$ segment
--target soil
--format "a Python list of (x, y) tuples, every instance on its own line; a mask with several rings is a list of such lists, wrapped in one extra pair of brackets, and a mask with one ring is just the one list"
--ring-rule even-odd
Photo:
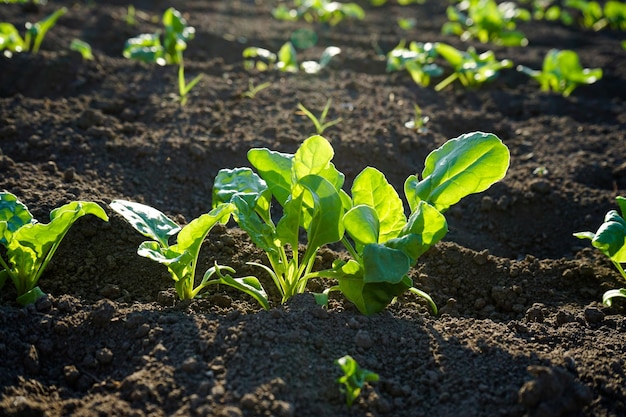
[[(70, 9), (48, 33), (39, 53), (0, 58), (0, 187), (17, 195), (41, 221), (51, 209), (76, 199), (99, 202), (111, 216), (108, 224), (87, 215), (72, 227), (39, 284), (49, 296), (26, 308), (16, 304), (14, 286), (6, 284), (0, 296), (0, 416), (412, 416), (626, 416), (626, 308), (622, 301), (609, 308), (600, 304), (603, 291), (624, 286), (621, 277), (606, 258), (571, 233), (597, 229), (607, 211), (616, 208), (615, 197), (626, 193), (626, 52), (620, 44), (624, 34), (608, 30), (597, 33), (552, 22), (534, 21), (518, 25), (529, 37), (529, 47), (511, 48), (467, 42), (440, 33), (447, 3), (429, 0), (424, 5), (372, 7), (361, 0), (367, 16), (362, 22), (345, 21), (336, 26), (275, 21), (270, 14), (274, 1), (135, 1), (137, 24), (126, 24), (127, 2), (50, 1), (40, 8), (1, 4), (0, 19), (22, 28), (26, 21), (37, 21), (63, 5)], [(466, 198), (447, 213), (450, 231), (444, 240), (422, 257), (410, 274), (417, 286), (432, 295), (442, 312), (432, 316), (421, 299), (407, 293), (381, 313), (366, 317), (340, 296), (332, 296), (327, 309), (316, 305), (311, 294), (298, 295), (283, 305), (273, 294), (269, 312), (244, 295), (224, 287), (210, 287), (202, 299), (178, 302), (166, 267), (135, 255), (143, 238), (107, 206), (114, 199), (127, 199), (155, 206), (182, 225), (210, 209), (213, 178), (219, 169), (247, 166), (246, 151), (254, 146), (292, 152), (314, 131), (311, 122), (296, 111), (299, 101), (318, 114), (328, 99), (333, 99), (329, 118), (343, 121), (324, 132), (336, 151), (334, 162), (350, 182), (366, 165), (379, 168), (399, 191), (408, 175), (421, 172), (426, 155), (452, 137), (478, 130), (497, 134), (511, 150), (511, 165), (506, 178), (483, 193)], [(406, 72), (386, 73), (383, 56), (402, 39), (446, 42), (464, 50), (470, 45), (536, 69), (550, 48), (575, 49), (585, 67), (604, 69), (601, 81), (577, 89), (571, 97), (541, 92), (535, 82), (513, 70), (503, 71), (497, 80), (471, 91), (457, 85), (439, 92), (414, 84)], [(187, 78), (205, 74), (184, 108), (176, 100), (177, 68), (152, 66), (123, 59), (121, 52), (127, 38), (159, 29), (158, 17), (171, 5), (182, 11), (198, 32), (185, 53)], [(343, 50), (320, 75), (248, 72), (242, 67), (242, 49), (257, 45), (275, 51), (300, 27), (314, 28), (320, 39), (314, 48), (298, 51), (300, 60), (317, 58), (325, 46), (339, 46)], [(246, 264), (267, 259), (234, 224), (212, 230), (201, 256), (203, 268), (216, 261), (234, 267), (239, 275), (255, 274), (269, 286), (269, 278)], [(366, 385), (352, 408), (348, 408), (336, 380), (342, 373), (332, 361), (348, 353), (381, 379)], [(415, 103), (430, 119), (421, 134), (405, 127)], [(96, 60), (85, 61), (68, 47), (74, 37), (91, 43)], [(319, 252), (320, 266), (343, 254), (336, 246)], [(242, 98), (250, 83), (272, 83), (252, 99)], [(415, 17), (417, 26), (404, 32), (395, 24), (397, 17)], [(310, 290), (318, 290), (329, 283), (311, 281)]]

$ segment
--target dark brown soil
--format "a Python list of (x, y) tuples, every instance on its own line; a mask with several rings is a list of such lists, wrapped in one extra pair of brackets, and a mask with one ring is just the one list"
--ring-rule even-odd
[[(538, 69), (549, 48), (576, 49), (585, 67), (602, 67), (605, 76), (594, 85), (581, 87), (569, 98), (540, 92), (536, 83), (511, 69), (495, 81), (473, 92), (457, 86), (440, 92), (414, 85), (407, 73), (388, 74), (373, 45), (387, 52), (401, 39), (446, 42), (464, 49), (472, 44), (482, 51), (487, 47), (440, 34), (447, 2), (428, 0), (425, 5), (372, 7), (361, 1), (368, 14), (363, 22), (344, 22), (334, 27), (274, 21), (271, 1), (134, 1), (136, 10), (156, 18), (170, 5), (182, 10), (198, 32), (185, 54), (187, 77), (206, 74), (183, 109), (176, 100), (176, 67), (154, 67), (125, 60), (120, 54), (127, 38), (159, 28), (142, 14), (135, 27), (125, 24), (126, 2), (51, 1), (37, 11), (26, 11), (17, 5), (0, 4), (0, 20), (18, 25), (41, 19), (63, 4), (70, 10), (47, 35), (40, 54), (0, 58), (0, 188), (14, 193), (43, 221), (52, 208), (76, 199), (99, 202), (111, 216), (109, 224), (85, 216), (72, 228), (39, 284), (50, 297), (24, 309), (16, 305), (13, 285), (6, 284), (0, 298), (0, 416), (410, 416), (626, 416), (626, 323), (624, 303), (608, 309), (599, 302), (604, 291), (624, 285), (609, 261), (571, 233), (596, 229), (619, 195), (626, 194), (626, 51), (619, 45), (625, 35), (610, 31), (595, 33), (544, 21), (520, 24), (531, 42), (527, 48), (490, 47), (499, 57)], [(210, 288), (204, 299), (178, 303), (166, 267), (135, 255), (142, 237), (107, 207), (110, 200), (123, 198), (152, 205), (184, 224), (210, 209), (213, 178), (219, 169), (247, 165), (246, 150), (263, 146), (290, 153), (312, 132), (312, 124), (297, 112), (298, 101), (318, 113), (330, 97), (334, 101), (329, 117), (344, 120), (324, 133), (336, 149), (335, 165), (351, 180), (364, 166), (376, 166), (400, 190), (406, 176), (421, 171), (425, 156), (448, 139), (476, 130), (495, 133), (510, 147), (512, 158), (508, 176), (483, 194), (469, 197), (447, 213), (451, 232), (410, 272), (417, 286), (430, 293), (442, 310), (439, 317), (431, 316), (419, 297), (404, 295), (382, 313), (366, 318), (338, 295), (323, 310), (306, 293), (266, 312), (246, 296), (225, 288)], [(278, 50), (294, 30), (305, 25), (320, 35), (317, 47), (299, 53), (300, 60), (316, 58), (325, 46), (338, 45), (343, 51), (322, 74), (247, 73), (240, 54), (247, 45)], [(259, 273), (245, 263), (266, 260), (234, 224), (211, 233), (201, 258), (204, 267), (216, 261), (233, 266), (239, 275)], [(348, 353), (381, 378), (368, 386), (352, 408), (347, 408), (336, 381), (341, 371), (332, 361)], [(416, 102), (431, 119), (422, 135), (404, 127)], [(84, 61), (67, 47), (74, 37), (89, 42), (96, 61)], [(272, 84), (253, 99), (241, 98), (249, 82)], [(417, 18), (416, 29), (403, 33), (394, 22), (400, 16)], [(322, 263), (342, 254), (330, 247), (319, 254)]]

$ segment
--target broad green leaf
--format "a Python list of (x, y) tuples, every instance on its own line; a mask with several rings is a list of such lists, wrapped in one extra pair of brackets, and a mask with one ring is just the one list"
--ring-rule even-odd
[(596, 233), (592, 241), (592, 245), (600, 250), (612, 260), (619, 263), (626, 263), (626, 222), (615, 210), (611, 210), (606, 215), (605, 220)]
[(265, 220), (269, 221), (270, 217), (269, 213), (271, 196), (267, 183), (249, 168), (236, 168), (234, 169), (223, 169), (219, 171), (214, 182), (213, 193), (213, 206), (217, 208), (218, 204), (231, 202), (233, 196), (236, 194), (246, 201), (249, 206), (254, 207)]
[(343, 222), (345, 229), (358, 246), (379, 242), (380, 223), (376, 212), (372, 207), (365, 205), (357, 205), (348, 211), (343, 218)]
[(146, 237), (156, 240), (161, 246), (165, 247), (169, 246), (169, 238), (179, 232), (181, 228), (164, 214), (155, 208), (139, 203), (122, 200), (115, 200), (110, 203), (110, 207), (119, 214), (123, 216), (136, 230)]
[(443, 238), (447, 234), (448, 230), (447, 222), (444, 215), (438, 210), (431, 205), (424, 201), (420, 201), (410, 217), (406, 226), (403, 230), (403, 234), (406, 233), (417, 234), (421, 236), (422, 242), (426, 245), (431, 246), (435, 244)]
[(37, 286), (36, 286), (25, 293), (17, 297), (16, 301), (22, 305), (25, 306), (30, 304), (34, 304), (37, 300), (47, 295)]
[(266, 182), (272, 194), (282, 207), (284, 206), (291, 193), (292, 183), (291, 174), (294, 155), (273, 151), (266, 148), (257, 148), (249, 150), (247, 155), (250, 162), (257, 170), (262, 179)]
[(394, 284), (385, 282), (369, 283), (365, 283), (362, 278), (350, 277), (339, 280), (339, 286), (341, 291), (348, 300), (354, 304), (362, 314), (371, 315), (379, 312), (385, 309), (391, 302), (394, 298), (408, 290), (411, 287), (412, 283), (409, 277), (405, 276), (401, 282)]
[(304, 196), (302, 187), (298, 186), (293, 187), (293, 193), (287, 200), (284, 205), (283, 214), (276, 227), (276, 236), (282, 246), (288, 244), (292, 246), (292, 250), (297, 250), (299, 239), (299, 231), (301, 226), (303, 226), (305, 213), (304, 212), (303, 202)]
[(308, 175), (300, 179), (299, 184), (306, 188), (311, 194), (315, 203), (311, 222), (307, 229), (308, 245), (310, 248), (317, 249), (326, 244), (339, 241), (343, 237), (344, 229), (341, 220), (344, 214), (342, 201), (340, 195), (332, 184), (322, 177), (315, 175)]
[(282, 71), (289, 72), (297, 72), (298, 70), (297, 54), (295, 48), (291, 42), (286, 42), (280, 49), (277, 55), (278, 59), (277, 68)]
[(6, 246), (11, 239), (14, 232), (23, 226), (32, 222), (36, 222), (26, 206), (18, 200), (16, 196), (8, 192), (2, 192), (0, 195), (0, 244)]
[(371, 167), (366, 167), (355, 179), (352, 188), (352, 197), (354, 206), (362, 205), (366, 205), (372, 208), (375, 212), (380, 225), (380, 229), (377, 233), (378, 239), (376, 243), (382, 243), (397, 236), (406, 224), (406, 219), (404, 215), (404, 210), (402, 202), (393, 186), (390, 185), (383, 174), (379, 171)]
[(239, 195), (235, 195), (231, 200), (237, 209), (233, 212), (233, 216), (240, 227), (247, 233), (254, 244), (268, 254), (268, 256), (277, 256), (277, 249), (275, 241), (275, 231), (270, 225), (263, 222), (258, 213)]
[(462, 135), (447, 142), (442, 146), (428, 155), (422, 175), (423, 180), (419, 181), (416, 176), (410, 176), (405, 183), (405, 193), (412, 212), (416, 208), (419, 201), (423, 200), (431, 204), (440, 211), (444, 211), (467, 195), (483, 191), (504, 177), (509, 165), (509, 150), (496, 135), (480, 132), (475, 132)]
[(180, 298), (184, 298), (179, 290), (179, 286), (188, 281), (194, 270), (193, 262), (195, 257), (188, 251), (181, 252), (170, 247), (162, 247), (155, 241), (147, 241), (140, 244), (137, 253), (138, 255), (166, 265), (173, 279), (176, 283), (177, 292)]
[(364, 282), (369, 283), (384, 282), (394, 284), (400, 283), (409, 270), (411, 265), (411, 260), (406, 254), (399, 250), (391, 248), (381, 244), (369, 244), (364, 247), (363, 252)]
[(334, 151), (328, 140), (318, 135), (310, 137), (303, 142), (294, 155), (292, 170), (292, 182), (294, 183), (308, 175), (315, 174), (319, 174), (328, 168), (330, 162), (334, 155)]
[(176, 251), (181, 253), (187, 251), (192, 254), (195, 259), (206, 236), (217, 222), (223, 223), (227, 221), (235, 207), (231, 204), (223, 204), (211, 210), (209, 213), (204, 214), (193, 220), (179, 231), (176, 245), (172, 246), (172, 250)]
[(10, 23), (2, 22), (0, 25), (0, 51), (4, 51), (6, 50), (19, 53), (23, 51), (26, 46), (24, 41), (20, 35), (18, 30), (14, 25)]

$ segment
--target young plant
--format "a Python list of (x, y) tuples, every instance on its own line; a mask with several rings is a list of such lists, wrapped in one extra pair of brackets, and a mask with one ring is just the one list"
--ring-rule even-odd
[(418, 133), (425, 133), (429, 130), (425, 126), (429, 120), (429, 116), (423, 116), (423, 112), (419, 105), (414, 104), (414, 117), (410, 120), (405, 123), (405, 127), (412, 130), (416, 131)]
[(341, 52), (340, 48), (333, 46), (328, 47), (323, 51), (319, 61), (306, 61), (298, 65), (297, 52), (292, 42), (287, 42), (279, 49), (278, 53), (274, 53), (264, 48), (254, 47), (245, 48), (242, 54), (244, 61), (244, 68), (247, 70), (255, 69), (259, 71), (267, 71), (275, 68), (284, 72), (298, 72), (300, 68), (305, 72), (311, 74), (315, 74), (319, 72), (329, 64), (333, 57), (337, 55)]
[[(626, 197), (617, 197), (617, 202), (621, 212), (621, 216), (616, 210), (610, 210), (606, 215), (603, 223), (595, 233), (591, 232), (578, 232), (573, 235), (581, 239), (589, 239), (594, 247), (598, 249), (609, 258), (621, 275), (626, 281), (626, 273), (621, 264), (626, 263)], [(626, 298), (626, 288), (623, 288), (606, 291), (603, 296), (603, 303), (610, 307), (615, 297), (619, 297)]]
[(580, 15), (579, 24), (584, 28), (598, 31), (605, 27), (607, 23), (605, 19), (604, 19), (602, 6), (596, 1), (580, 0), (566, 0), (565, 6), (576, 10)]
[(353, 259), (335, 261), (331, 270), (320, 271), (310, 275), (337, 279), (340, 284), (325, 291), (326, 294), (337, 289), (364, 314), (371, 315), (384, 309), (396, 296), (409, 291), (425, 299), (436, 315), (438, 309), (428, 294), (414, 287), (408, 273), (420, 256), (444, 237), (448, 230), (447, 221), (442, 213), (468, 195), (484, 191), (505, 176), (510, 158), (508, 149), (496, 135), (480, 132), (475, 132), (462, 135), (447, 142), (427, 156), (421, 180), (415, 175), (409, 176), (404, 185), (404, 192), (411, 213), (406, 219), (402, 201), (393, 186), (388, 183), (383, 173), (371, 167), (365, 168), (354, 180), (349, 208), (343, 217), (343, 224), (346, 234), (341, 241)]
[[(341, 189), (345, 178), (331, 162), (334, 152), (328, 141), (320, 136), (312, 136), (304, 141), (295, 154), (282, 153), (263, 148), (250, 149), (248, 159), (259, 174), (248, 168), (223, 169), (218, 172), (213, 189), (213, 206), (218, 207), (227, 202), (234, 206), (233, 217), (238, 224), (249, 236), (253, 243), (265, 252), (270, 265), (255, 264), (266, 271), (272, 279), (284, 302), (294, 295), (305, 291), (318, 251), (322, 246), (342, 240), (344, 230), (341, 220), (345, 211), (346, 195)], [(276, 224), (271, 212), (271, 203), (274, 199), (282, 208), (282, 215)], [(300, 251), (299, 239), (301, 227), (306, 231), (307, 244), (304, 253)]]
[(387, 55), (387, 72), (398, 71), (406, 68), (415, 83), (421, 86), (428, 86), (430, 82), (431, 77), (440, 76), (444, 71), (434, 61), (437, 56), (437, 52), (433, 43), (410, 42), (409, 48), (404, 47), (406, 42), (402, 41), (391, 51)]
[[(201, 247), (206, 237), (214, 226), (218, 223), (227, 223), (234, 208), (231, 204), (223, 204), (216, 207), (208, 213), (201, 215), (182, 228), (155, 208), (139, 203), (122, 200), (115, 200), (110, 203), (111, 208), (127, 220), (139, 233), (151, 239), (140, 244), (137, 254), (160, 263), (166, 265), (175, 283), (176, 292), (181, 300), (196, 298), (205, 287), (215, 284), (224, 284), (235, 288), (255, 298), (264, 308), (268, 309), (267, 296), (255, 277), (234, 278), (229, 274), (224, 275), (222, 271), (235, 272), (232, 268), (216, 264), (205, 272), (199, 284), (195, 285), (196, 277), (196, 270)], [(169, 239), (177, 234), (177, 244), (169, 245)]]
[(250, 78), (248, 81), (248, 90), (242, 93), (241, 92), (241, 96), (247, 98), (254, 99), (256, 95), (257, 94), (261, 91), (271, 86), (271, 82), (266, 82), (259, 85), (255, 86), (253, 80)]
[(195, 77), (190, 83), (186, 83), (184, 72), (184, 64), (182, 60), (179, 65), (178, 76), (179, 99), (181, 106), (185, 106), (188, 99), (188, 95), (191, 90), (195, 87), (202, 78), (204, 74), (200, 74)]
[(74, 51), (79, 52), (84, 60), (92, 60), (94, 59), (91, 47), (88, 43), (83, 41), (79, 39), (73, 39), (70, 45), (70, 49)]
[(300, 103), (298, 105), (299, 110), (311, 120), (315, 127), (317, 135), (321, 135), (328, 128), (333, 126), (341, 122), (343, 120), (340, 118), (326, 122), (326, 118), (332, 102), (332, 100), (328, 99), (326, 104), (319, 118), (318, 118), (309, 110), (305, 106)]
[(128, 59), (137, 60), (148, 63), (155, 63), (159, 65), (174, 64), (181, 64), (183, 59), (183, 53), (187, 47), (187, 43), (195, 37), (195, 28), (188, 25), (186, 20), (182, 16), (180, 12), (175, 9), (170, 7), (163, 14), (162, 21), (165, 31), (162, 37), (163, 41), (161, 43), (161, 32), (157, 32), (152, 34), (142, 34), (136, 37), (128, 39), (123, 52), (123, 56)]
[(294, 9), (281, 5), (274, 9), (272, 13), (275, 18), (280, 20), (295, 21), (302, 19), (308, 22), (316, 22), (325, 23), (334, 26), (347, 18), (362, 20), (365, 15), (364, 11), (357, 3), (343, 3), (335, 1), (323, 0), (294, 0)]
[(50, 222), (46, 224), (40, 223), (34, 219), (26, 206), (17, 199), (15, 195), (8, 192), (0, 192), (0, 242), (6, 249), (6, 260), (0, 255), (0, 289), (9, 277), (17, 290), (17, 300), (20, 304), (25, 305), (33, 303), (44, 294), (37, 284), (43, 273), (72, 224), (79, 218), (87, 214), (91, 214), (107, 222), (108, 217), (102, 208), (96, 203), (75, 201), (55, 209), (50, 213)]
[(462, 40), (476, 39), (482, 43), (492, 42), (504, 46), (526, 46), (528, 41), (524, 34), (516, 29), (516, 20), (526, 21), (531, 19), (530, 12), (524, 9), (518, 8), (514, 2), (503, 2), (498, 4), (495, 0), (468, 0), (459, 3), (455, 6), (448, 6), (447, 13), (449, 22), (445, 23), (442, 29), (443, 34), (454, 34), (460, 36)]
[(531, 3), (531, 8), (533, 19), (537, 20), (558, 21), (560, 20), (564, 25), (571, 25), (574, 21), (572, 16), (565, 8), (561, 6), (559, 2), (554, 0), (526, 0), (525, 3)]
[(366, 369), (362, 369), (359, 365), (356, 360), (349, 355), (346, 355), (334, 361), (341, 369), (343, 375), (337, 379), (337, 382), (343, 385), (340, 389), (342, 393), (346, 395), (346, 404), (351, 407), (355, 399), (359, 396), (362, 389), (367, 382), (375, 382), (379, 381), (379, 375)]
[(512, 68), (513, 62), (509, 60), (497, 60), (493, 51), (487, 51), (481, 54), (477, 54), (476, 50), (470, 46), (466, 52), (461, 51), (449, 45), (442, 43), (436, 43), (435, 48), (439, 55), (447, 61), (453, 67), (454, 72), (435, 86), (435, 91), (440, 91), (458, 79), (465, 88), (476, 88), (482, 84), (496, 78), (500, 70), (506, 68)]
[(541, 71), (531, 69), (521, 65), (517, 66), (517, 70), (526, 74), (540, 83), (541, 91), (552, 91), (560, 93), (566, 98), (581, 84), (592, 84), (602, 78), (602, 69), (587, 69), (582, 67), (577, 53), (570, 50), (562, 50), (552, 49), (547, 54), (543, 63), (543, 67)]
[(56, 23), (59, 18), (67, 12), (67, 8), (63, 7), (39, 22), (33, 23), (25, 23), (26, 31), (22, 39), (18, 31), (12, 23), (0, 23), (0, 51), (4, 51), (4, 55), (10, 58), (13, 53), (29, 52), (37, 54), (44, 39), (47, 33)]
[[(233, 217), (254, 243), (266, 253), (270, 266), (258, 265), (267, 271), (281, 294), (283, 302), (295, 294), (305, 291), (308, 280), (314, 277), (336, 279), (339, 283), (317, 297), (322, 303), (331, 291), (339, 291), (364, 314), (369, 315), (381, 311), (397, 296), (408, 291), (425, 298), (436, 314), (436, 305), (426, 293), (414, 287), (408, 273), (419, 257), (447, 234), (447, 223), (442, 213), (465, 196), (485, 190), (505, 175), (509, 162), (509, 150), (495, 135), (476, 132), (452, 139), (427, 157), (421, 181), (414, 175), (408, 176), (404, 187), (411, 214), (406, 219), (402, 201), (380, 171), (367, 166), (354, 180), (351, 196), (341, 189), (345, 178), (331, 162), (334, 152), (329, 142), (321, 136), (313, 136), (304, 141), (295, 154), (285, 154), (263, 148), (250, 150), (247, 157), (259, 174), (248, 168), (225, 169), (219, 172), (214, 185), (213, 206), (228, 203), (234, 204)], [(312, 268), (316, 254), (322, 246), (341, 241), (352, 258), (348, 261), (336, 260), (330, 269), (314, 272)], [(270, 210), (273, 199), (283, 207), (283, 215), (275, 225)], [(306, 231), (307, 245), (301, 257), (299, 246), (300, 227)]]

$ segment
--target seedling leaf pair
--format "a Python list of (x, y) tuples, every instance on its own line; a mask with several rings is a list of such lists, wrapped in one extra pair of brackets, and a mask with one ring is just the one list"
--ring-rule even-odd
[(348, 355), (346, 355), (334, 361), (341, 369), (343, 375), (337, 379), (338, 383), (342, 384), (341, 391), (346, 395), (346, 403), (349, 407), (353, 405), (355, 399), (359, 396), (362, 389), (367, 382), (375, 382), (379, 381), (379, 375), (366, 369), (361, 368), (355, 359)]
[(77, 219), (87, 214), (91, 214), (107, 222), (108, 217), (102, 208), (96, 203), (78, 201), (69, 203), (53, 210), (50, 214), (50, 220), (48, 224), (39, 223), (32, 216), (25, 205), (9, 192), (1, 192), (0, 197), (0, 242), (6, 249), (7, 260), (0, 258), (0, 289), (7, 279), (11, 279), (16, 288), (18, 297), (17, 301), (24, 305), (32, 303), (45, 294), (36, 285), (68, 230)]

